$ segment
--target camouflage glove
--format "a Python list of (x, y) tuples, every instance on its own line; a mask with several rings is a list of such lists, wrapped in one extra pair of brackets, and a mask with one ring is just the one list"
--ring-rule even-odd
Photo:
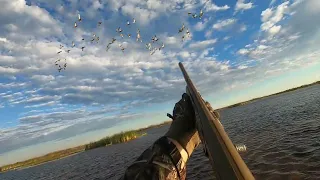
[(175, 140), (186, 150), (189, 156), (189, 158), (195, 148), (199, 145), (200, 141), (200, 140), (196, 126), (195, 115), (190, 98), (186, 93), (184, 93), (181, 100), (175, 104), (175, 106), (173, 110), (173, 121), (170, 127), (170, 128), (166, 134), (166, 136)]

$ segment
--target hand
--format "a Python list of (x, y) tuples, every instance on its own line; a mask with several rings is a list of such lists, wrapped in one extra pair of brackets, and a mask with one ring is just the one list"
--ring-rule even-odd
[(200, 140), (196, 126), (195, 115), (190, 98), (186, 93), (184, 93), (181, 100), (175, 104), (175, 106), (173, 110), (173, 121), (170, 127), (170, 128), (166, 134), (166, 136), (175, 140), (179, 142), (182, 147), (188, 152), (189, 156), (190, 156), (194, 149), (199, 145), (200, 141)]

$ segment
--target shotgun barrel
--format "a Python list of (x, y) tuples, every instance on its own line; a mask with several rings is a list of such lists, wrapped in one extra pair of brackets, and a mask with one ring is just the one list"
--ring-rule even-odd
[(214, 113), (212, 108), (209, 103), (204, 101), (189, 77), (182, 63), (180, 61), (179, 65), (187, 85), (186, 93), (190, 96), (195, 113), (196, 120), (196, 124), (202, 144), (204, 148), (205, 153), (208, 157), (215, 173), (218, 179), (227, 180), (232, 180), (236, 179), (243, 180), (253, 180), (254, 178), (251, 172), (241, 157), (236, 148), (228, 136), (220, 122), (219, 117)]

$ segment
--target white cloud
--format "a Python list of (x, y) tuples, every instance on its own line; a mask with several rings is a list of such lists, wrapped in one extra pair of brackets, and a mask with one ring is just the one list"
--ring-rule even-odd
[(268, 5), (271, 6), (278, 0), (271, 0), (270, 4)]
[(242, 24), (239, 29), (240, 32), (243, 32), (247, 30), (247, 26), (243, 24)]
[(224, 11), (229, 9), (230, 7), (227, 5), (222, 6), (218, 6), (211, 1), (209, 1), (205, 0), (205, 8), (204, 6), (205, 11)]
[(55, 101), (48, 101), (50, 102), (42, 103), (43, 104), (29, 105), (25, 106), (25, 108), (37, 108), (47, 106), (52, 106), (57, 104), (57, 102)]
[(152, 10), (140, 8), (128, 3), (121, 7), (122, 12), (125, 14), (129, 14), (131, 16), (136, 18), (139, 22), (140, 23), (145, 25), (146, 24), (158, 16), (158, 13)]
[(19, 70), (14, 68), (8, 67), (4, 67), (0, 66), (0, 74), (6, 74), (6, 75), (10, 74), (14, 74), (18, 72), (19, 72)]
[(195, 24), (194, 29), (197, 31), (202, 31), (206, 28), (208, 21), (206, 18), (203, 22), (200, 21)]
[(263, 45), (258, 45), (257, 48), (261, 50), (265, 50), (265, 49), (269, 48), (269, 46)]
[(47, 83), (55, 79), (55, 77), (51, 75), (34, 75), (30, 78), (32, 79), (42, 83)]
[(204, 50), (203, 51), (200, 55), (200, 58), (204, 58), (209, 55), (210, 52), (214, 50), (214, 49), (215, 48), (212, 47), (208, 48)]
[(249, 52), (249, 50), (245, 49), (240, 49), (237, 53), (241, 55), (247, 55)]
[(207, 39), (211, 37), (213, 33), (213, 30), (209, 30), (205, 32), (205, 36)]
[(208, 39), (210, 40), (199, 41), (190, 43), (189, 48), (198, 48), (196, 49), (200, 48), (198, 49), (206, 48), (206, 47), (214, 45), (217, 41), (217, 39)]
[(252, 2), (246, 3), (245, 4), (245, 0), (238, 0), (235, 6), (235, 11), (238, 12), (236, 11), (240, 11), (243, 10), (241, 11), (247, 10), (253, 8), (253, 4)]
[[(234, 25), (236, 32), (242, 25), (236, 26), (237, 20), (233, 18), (219, 21), (206, 31), (206, 13), (203, 23), (192, 27), (187, 16), (181, 12), (187, 6), (190, 10), (199, 9), (194, 0), (150, 1), (124, 0), (98, 1), (79, 4), (73, 1), (63, 9), (57, 1), (40, 1), (31, 6), (26, 5), (25, 1), (11, 1), (4, 3), (0, 13), (7, 13), (8, 17), (0, 16), (0, 72), (5, 80), (0, 85), (1, 106), (9, 108), (13, 105), (24, 107), (26, 111), (33, 108), (29, 113), (21, 114), (20, 125), (14, 129), (10, 129), (5, 135), (0, 137), (0, 144), (11, 142), (17, 145), (8, 147), (14, 149), (29, 144), (41, 138), (55, 139), (68, 137), (94, 130), (111, 126), (115, 123), (114, 118), (122, 115), (128, 118), (137, 117), (127, 111), (169, 101), (181, 96), (185, 85), (177, 64), (181, 60), (203, 94), (209, 94), (215, 87), (230, 88), (239, 88), (239, 84), (249, 84), (275, 74), (281, 67), (284, 72), (290, 69), (299, 68), (319, 61), (319, 24), (305, 20), (320, 18), (318, 1), (305, 1), (295, 6), (289, 3), (287, 6), (271, 8), (261, 13), (262, 26), (260, 36), (244, 47), (238, 47), (237, 43), (231, 45), (223, 44), (231, 35), (224, 32), (216, 32), (215, 36), (222, 40), (218, 45), (224, 47), (230, 54), (239, 57), (229, 61), (218, 52), (212, 53), (218, 40), (212, 38), (212, 33), (230, 28)], [(190, 29), (202, 29), (207, 40), (203, 41), (201, 36), (182, 42), (181, 35), (177, 31), (183, 21)], [(152, 45), (157, 48), (164, 42), (165, 48), (151, 56), (144, 46), (156, 34), (160, 41)], [(67, 11), (70, 6), (74, 9), (83, 9), (88, 5), (89, 12), (83, 12), (83, 24), (79, 22), (79, 28), (75, 29), (72, 26), (77, 13)], [(53, 63), (59, 58), (66, 58), (68, 65), (67, 70), (58, 73)], [(125, 33), (132, 33), (134, 38), (120, 38), (115, 31), (120, 23)], [(101, 42), (97, 43), (81, 41), (82, 37), (90, 39), (93, 31), (100, 36)], [(105, 47), (112, 37), (117, 37), (117, 42), (107, 53)], [(136, 28), (140, 28), (143, 42), (135, 42)], [(129, 27), (124, 24), (135, 15), (138, 23)], [(61, 43), (65, 49), (71, 49), (70, 53), (56, 54)], [(212, 7), (206, 10), (218, 11), (227, 10), (230, 6)], [(127, 49), (122, 53), (117, 44), (126, 42)], [(118, 116), (111, 117), (107, 110), (111, 110)], [(97, 27), (96, 22), (103, 20), (103, 26)], [(56, 13), (51, 14), (53, 7), (58, 8)], [(72, 48), (71, 43), (74, 39), (76, 47)], [(0, 153), (8, 150), (1, 146)], [(110, 15), (110, 19), (104, 19), (105, 14)], [(81, 51), (80, 46), (86, 46), (85, 51)], [(226, 86), (223, 82), (230, 82), (231, 86)], [(269, 38), (270, 32), (276, 38)], [(45, 132), (49, 132), (46, 137), (42, 137)], [(232, 35), (237, 40), (237, 33)], [(20, 140), (12, 140), (16, 136)], [(291, 17), (283, 21), (286, 16)], [(41, 8), (35, 5), (41, 4)], [(249, 41), (251, 36), (246, 37)]]
[(18, 27), (16, 25), (12, 24), (8, 24), (4, 26), (6, 27), (5, 28), (10, 31), (13, 32), (17, 31), (18, 29)]
[[(247, 45), (245, 50), (239, 50), (240, 54), (246, 55), (251, 58), (264, 64), (272, 69), (267, 74), (274, 75), (280, 72), (279, 69), (273, 67), (286, 66), (281, 71), (282, 72), (291, 68), (295, 68), (309, 65), (314, 63), (314, 57), (320, 52), (315, 48), (320, 42), (316, 40), (320, 35), (320, 31), (312, 31), (320, 27), (318, 25), (304, 21), (313, 17), (320, 17), (320, 11), (312, 12), (307, 7), (311, 4), (320, 8), (320, 4), (314, 3), (319, 1), (302, 1), (298, 3), (285, 2), (274, 8), (271, 8), (263, 11), (261, 19), (262, 23), (261, 30), (267, 33), (260, 35), (262, 36), (260, 41), (255, 41), (251, 44)], [(287, 16), (291, 16), (285, 21), (281, 21)], [(283, 62), (288, 62), (284, 66)], [(302, 63), (304, 58), (306, 61)]]
[[(56, 96), (54, 97), (55, 96), (50, 96), (46, 95), (48, 96), (39, 96), (23, 98), (22, 100), (17, 101), (17, 100), (12, 102), (12, 104), (23, 104), (28, 106), (32, 105), (36, 105), (36, 106), (33, 107), (39, 107), (43, 106), (49, 102), (54, 101), (52, 100), (56, 100), (60, 99)], [(39, 105), (40, 103), (40, 106), (37, 106)]]
[(229, 36), (227, 36), (222, 39), (226, 41), (228, 40), (232, 37)]
[(13, 82), (9, 83), (0, 83), (0, 88), (7, 88), (9, 89), (14, 88), (22, 88), (28, 86), (28, 84), (24, 82), (25, 83), (16, 83)]
[(272, 36), (273, 36), (280, 32), (281, 26), (282, 25), (276, 25), (272, 27), (268, 30), (268, 33)]
[(261, 19), (262, 23), (261, 26), (261, 30), (266, 32), (272, 37), (280, 32), (281, 28), (281, 25), (277, 25), (279, 22), (283, 20), (285, 14), (290, 14), (289, 7), (289, 1), (286, 1), (278, 6), (276, 9), (272, 8), (268, 8), (261, 13)]
[(241, 69), (245, 69), (249, 67), (245, 65), (241, 65), (236, 68)]
[(188, 58), (192, 55), (187, 51), (182, 51), (181, 53), (180, 51), (180, 56), (183, 58)]
[(289, 1), (287, 1), (279, 5), (275, 11), (273, 16), (270, 19), (271, 22), (275, 24), (276, 23), (282, 20), (285, 13), (288, 13), (287, 9), (288, 10)]
[(268, 21), (271, 17), (273, 14), (273, 10), (270, 8), (265, 9), (267, 10), (262, 11), (261, 16), (261, 21), (264, 22)]
[(213, 28), (214, 29), (219, 30), (223, 30), (231, 26), (236, 23), (237, 20), (232, 18), (229, 19), (221, 20), (220, 20), (212, 26)]
[(164, 37), (166, 38), (165, 41), (166, 44), (175, 44), (179, 41), (178, 40), (177, 38), (173, 36), (168, 36), (170, 37)]
[[(173, 13), (181, 9), (193, 9), (196, 5), (196, 1), (192, 0), (172, 0), (164, 1), (150, 0), (146, 1), (134, 0), (111, 0), (107, 2), (108, 6), (112, 11), (119, 12), (126, 16), (129, 15), (133, 18), (136, 18), (138, 23), (143, 25), (147, 25), (150, 21), (162, 16), (167, 13)], [(216, 6), (210, 2), (206, 4), (205, 11), (211, 11), (226, 10), (227, 6), (220, 7)]]
[(226, 51), (232, 47), (234, 45), (228, 44), (230, 45), (226, 45), (224, 48), (225, 52)]
[[(11, 1), (5, 1), (1, 4), (0, 11), (0, 19), (3, 23), (0, 30), (6, 29), (12, 32), (26, 34), (31, 35), (36, 33), (38, 35), (45, 35), (49, 36), (51, 34), (62, 34), (62, 29), (58, 26), (58, 22), (45, 10), (37, 6), (30, 6), (26, 4), (25, 0), (13, 0)], [(11, 19), (15, 19), (15, 21), (11, 21)], [(30, 23), (22, 23), (27, 21)], [(6, 17), (6, 20), (3, 18)], [(5, 32), (7, 31), (2, 31)]]
[(99, 0), (94, 0), (92, 4), (92, 6), (95, 10), (102, 9), (103, 9), (103, 4), (101, 4)]
[(8, 41), (6, 38), (4, 38), (0, 37), (0, 42), (5, 43)]

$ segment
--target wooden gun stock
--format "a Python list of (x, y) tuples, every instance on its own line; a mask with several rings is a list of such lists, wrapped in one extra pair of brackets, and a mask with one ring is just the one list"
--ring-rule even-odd
[(212, 166), (216, 174), (218, 179), (227, 180), (239, 179), (240, 180), (250, 180), (254, 179), (252, 174), (243, 160), (225, 131), (217, 116), (213, 113), (213, 109), (209, 106), (204, 101), (189, 77), (182, 63), (180, 61), (179, 65), (182, 72), (185, 80), (187, 84), (187, 88), (186, 93), (190, 96), (193, 106), (195, 112), (197, 128), (199, 133), (202, 144), (204, 147), (205, 152), (209, 158)]

